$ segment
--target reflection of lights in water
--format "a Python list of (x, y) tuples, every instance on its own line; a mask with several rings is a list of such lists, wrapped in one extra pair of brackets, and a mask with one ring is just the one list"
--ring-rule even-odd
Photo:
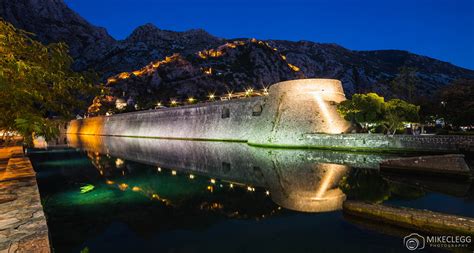
[(129, 186), (125, 183), (121, 183), (120, 185), (119, 183), (119, 189), (123, 191), (125, 191), (128, 187)]
[(348, 167), (344, 165), (334, 164), (314, 164), (314, 166), (311, 173), (300, 174), (294, 171), (285, 175), (287, 181), (283, 184), (276, 186), (270, 184), (271, 196), (272, 200), (279, 205), (292, 210), (307, 212), (326, 212), (342, 209), (342, 204), (346, 197), (344, 193), (337, 187), (340, 180), (348, 171)]
[(115, 183), (113, 182), (115, 181), (108, 180), (106, 180), (106, 184), (110, 185)]
[(315, 193), (315, 195), (314, 199), (318, 199), (323, 198), (329, 187), (330, 187), (333, 185), (336, 178), (335, 177), (339, 175), (338, 170), (329, 168), (326, 172), (321, 180)]
[(137, 192), (141, 190), (141, 188), (136, 186), (135, 185), (132, 189), (132, 191)]
[(124, 163), (124, 161), (122, 159), (118, 158), (115, 160), (115, 164), (117, 168), (121, 167)]

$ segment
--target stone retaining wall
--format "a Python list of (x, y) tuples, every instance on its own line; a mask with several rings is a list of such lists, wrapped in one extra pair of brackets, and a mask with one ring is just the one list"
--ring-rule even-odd
[(0, 171), (0, 252), (29, 252), (50, 253), (50, 248), (48, 230), (45, 216), (43, 210), (34, 171), (28, 157), (18, 157), (23, 155), (21, 146), (16, 148), (0, 149), (0, 157), (8, 160), (7, 167)]
[(474, 151), (474, 136), (468, 136), (424, 135), (423, 136), (403, 135), (388, 136), (381, 134), (345, 134), (339, 135), (317, 134), (306, 134), (302, 142), (311, 147), (322, 147), (320, 148), (330, 147), (334, 149), (352, 149), (356, 150), (373, 149), (381, 151), (415, 151), (420, 152), (424, 151), (429, 152), (439, 152), (443, 153), (447, 152)]
[(439, 234), (444, 235), (448, 234), (465, 235), (474, 235), (474, 219), (469, 217), (464, 217), (429, 211), (403, 207), (394, 207), (377, 204), (373, 204), (356, 201), (344, 201), (343, 208), (344, 213), (378, 222), (383, 222), (397, 226), (433, 234)]

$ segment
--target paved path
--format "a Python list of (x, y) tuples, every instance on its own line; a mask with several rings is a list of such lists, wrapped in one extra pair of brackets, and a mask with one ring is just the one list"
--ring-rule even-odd
[(41, 202), (34, 171), (29, 159), (23, 156), (22, 147), (0, 148), (0, 253), (13, 252), (50, 252), (50, 249), (47, 225)]

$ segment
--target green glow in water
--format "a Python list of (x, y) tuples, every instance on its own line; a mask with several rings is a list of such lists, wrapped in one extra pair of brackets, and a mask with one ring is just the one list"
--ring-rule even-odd
[(77, 159), (61, 160), (55, 160), (42, 162), (38, 163), (38, 166), (50, 167), (55, 166), (73, 166), (88, 165), (90, 164), (90, 160), (83, 158), (75, 158)]
[(124, 177), (98, 182), (81, 187), (81, 192), (73, 189), (59, 192), (48, 202), (48, 206), (74, 206), (112, 204), (132, 204), (149, 202), (154, 201), (160, 202), (161, 201), (173, 204), (178, 204), (194, 196), (207, 193), (208, 180), (204, 178), (196, 178), (192, 180), (182, 176), (160, 175), (147, 175), (137, 176), (130, 178)]
[(81, 190), (80, 191), (81, 194), (90, 192), (90, 191), (94, 190), (95, 186), (93, 185), (90, 184), (80, 187)]

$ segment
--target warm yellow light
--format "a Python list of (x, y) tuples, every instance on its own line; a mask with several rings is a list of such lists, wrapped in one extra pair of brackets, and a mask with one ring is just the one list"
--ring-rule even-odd
[(106, 184), (110, 185), (115, 183), (113, 182), (115, 181), (108, 180), (106, 180)]
[(132, 191), (137, 192), (141, 190), (141, 188), (136, 186), (135, 185), (132, 189)]
[(162, 170), (161, 167), (158, 167), (157, 170), (159, 172), (163, 171)]
[(172, 170), (172, 175), (177, 175), (177, 172), (174, 170)]
[(177, 103), (177, 101), (175, 100), (171, 100), (171, 104), (174, 105), (178, 104)]
[(123, 72), (119, 74), (118, 77), (120, 79), (125, 79), (129, 78), (130, 74), (126, 72)]
[(213, 94), (209, 94), (209, 99), (213, 100), (215, 97), (215, 95)]
[(196, 177), (192, 174), (190, 174), (189, 177), (190, 179), (194, 179)]
[(211, 185), (207, 186), (207, 190), (211, 192), (213, 192), (213, 186), (209, 186)]
[(266, 195), (270, 195), (270, 193), (267, 189), (266, 194)]
[(118, 158), (117, 158), (115, 162), (116, 167), (121, 167), (124, 163), (124, 162), (122, 159)]
[(191, 103), (192, 103), (196, 100), (192, 97), (190, 97), (189, 99), (188, 97), (188, 102)]
[(327, 104), (323, 99), (320, 93), (315, 91), (314, 96), (314, 97), (321, 112), (324, 118), (325, 122), (327, 122), (328, 126), (328, 130), (326, 130), (330, 133), (340, 133), (343, 131), (340, 125), (335, 120), (338, 115), (333, 115), (329, 110)]
[(296, 66), (289, 63), (288, 64), (288, 65), (292, 70), (296, 72), (300, 71), (300, 68)]
[(203, 70), (206, 75), (211, 75), (212, 73), (212, 68), (210, 67), (208, 68), (204, 68)]
[(113, 83), (117, 81), (117, 79), (113, 77), (111, 77), (107, 79), (107, 84), (109, 84)]
[(214, 179), (210, 179), (210, 182), (213, 184), (217, 183), (216, 182), (216, 180)]
[(125, 183), (123, 183), (119, 185), (119, 189), (123, 191), (125, 191), (128, 187), (129, 186)]
[(235, 187), (234, 186), (232, 183), (228, 186), (231, 188)]

